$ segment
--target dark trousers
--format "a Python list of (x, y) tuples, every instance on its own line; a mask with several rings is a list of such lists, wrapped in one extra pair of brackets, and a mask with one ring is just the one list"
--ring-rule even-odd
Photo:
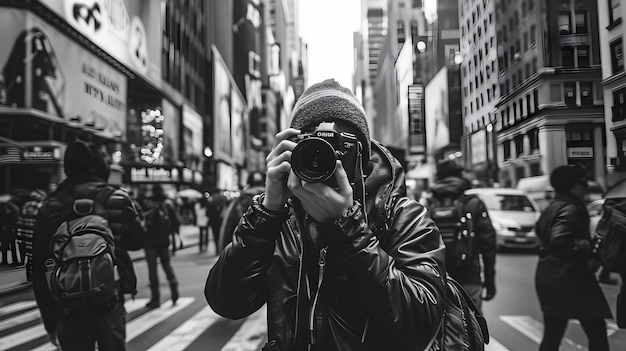
[(58, 338), (63, 351), (94, 351), (97, 342), (99, 351), (123, 351), (127, 348), (125, 347), (126, 329), (126, 313), (123, 302), (119, 301), (111, 310), (92, 312), (88, 314), (75, 315), (71, 314), (62, 318), (58, 325)]
[(149, 280), (151, 288), (158, 289), (159, 285), (159, 278), (157, 270), (157, 257), (160, 261), (163, 269), (169, 282), (176, 282), (176, 278), (171, 264), (171, 260), (168, 248), (164, 247), (165, 248), (152, 249), (146, 248), (145, 250), (149, 273)]
[[(544, 335), (540, 346), (539, 351), (558, 351), (568, 323), (568, 319), (558, 318), (544, 315)], [(600, 319), (581, 319), (580, 323), (588, 339), (589, 351), (609, 351), (609, 346), (606, 325), (604, 319), (598, 318)]]
[(12, 263), (15, 264), (20, 263), (19, 256), (18, 258), (17, 246), (15, 238), (11, 238), (2, 243), (1, 252), (2, 250), (2, 263), (6, 265), (7, 263), (8, 265), (8, 251), (12, 251), (11, 252)]
[(200, 251), (204, 251), (206, 250), (208, 246), (208, 242), (209, 234), (208, 226), (204, 226), (206, 227), (199, 227), (199, 249)]

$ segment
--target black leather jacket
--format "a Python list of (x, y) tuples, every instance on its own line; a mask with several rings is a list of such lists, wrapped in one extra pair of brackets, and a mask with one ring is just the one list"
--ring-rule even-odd
[[(44, 261), (51, 256), (50, 245), (52, 237), (61, 221), (60, 216), (63, 211), (63, 206), (58, 195), (59, 192), (67, 192), (73, 199), (86, 198), (94, 198), (99, 191), (106, 186), (105, 182), (94, 176), (80, 175), (66, 179), (59, 187), (44, 203), (38, 212), (37, 218), (34, 229), (33, 246), (33, 288), (38, 306), (41, 312), (45, 327), (48, 332), (56, 332), (57, 323), (62, 315), (60, 307), (50, 293), (46, 282)], [(127, 193), (118, 188), (109, 198), (105, 206), (110, 227), (115, 237), (116, 245), (116, 256), (120, 262), (129, 262), (130, 259), (126, 250), (137, 250), (142, 248), (146, 237), (146, 231), (134, 205)]]
[[(374, 142), (370, 164), (372, 168), (365, 179), (367, 223), (364, 218), (321, 224), (308, 221), (297, 201), (289, 200), (287, 213), (269, 213), (256, 201), (243, 216), (235, 231), (232, 243), (226, 247), (208, 276), (205, 293), (209, 305), (220, 315), (233, 319), (247, 317), (267, 303), (268, 340), (276, 342), (281, 351), (306, 350), (310, 343), (312, 350), (417, 350), (425, 347), (434, 335), (443, 315), (445, 269), (444, 264), (445, 247), (436, 227), (423, 206), (405, 196), (404, 173), (401, 166), (385, 148)], [(322, 244), (316, 245), (310, 232), (318, 232)]]

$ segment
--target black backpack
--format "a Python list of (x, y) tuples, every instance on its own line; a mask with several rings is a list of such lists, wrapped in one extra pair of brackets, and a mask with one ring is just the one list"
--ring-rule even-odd
[(98, 306), (102, 306), (117, 299), (115, 239), (108, 222), (105, 206), (107, 200), (115, 190), (113, 187), (107, 186), (98, 193), (94, 199), (72, 199), (67, 193), (61, 192), (59, 196), (62, 204), (65, 209), (60, 218), (61, 223), (52, 237), (50, 248), (51, 257), (45, 261), (47, 283), (52, 296), (61, 303), (65, 312), (81, 310), (88, 311)]
[(444, 316), (438, 328), (438, 331), (425, 350), (428, 351), (484, 351), (484, 344), (488, 344), (490, 337), (486, 320), (482, 314), (476, 307), (467, 293), (459, 283), (451, 277), (447, 275), (446, 294)]
[(448, 268), (453, 268), (470, 264), (474, 259), (476, 254), (475, 243), (475, 235), (474, 224), (471, 212), (466, 209), (467, 202), (475, 196), (462, 195), (456, 198), (449, 197), (437, 198), (433, 198), (428, 207), (428, 211), (430, 216), (438, 227), (443, 240), (446, 246), (446, 261)]

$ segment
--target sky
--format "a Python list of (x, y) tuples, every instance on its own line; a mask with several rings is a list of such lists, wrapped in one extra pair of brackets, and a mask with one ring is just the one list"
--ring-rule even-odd
[(308, 71), (309, 75), (308, 80), (309, 85), (322, 81), (328, 78), (335, 78), (341, 85), (352, 89), (352, 78), (354, 70), (354, 55), (353, 32), (360, 30), (360, 0), (300, 0), (299, 4), (300, 8), (300, 34), (308, 45), (308, 62), (309, 66)]

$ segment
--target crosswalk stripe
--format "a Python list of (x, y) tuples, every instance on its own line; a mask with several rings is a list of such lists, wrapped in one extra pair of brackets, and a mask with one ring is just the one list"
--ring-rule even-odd
[(35, 307), (37, 306), (36, 302), (32, 300), (28, 301), (23, 301), (14, 303), (9, 305), (3, 306), (0, 309), (0, 316), (6, 315), (14, 312), (23, 310)]
[(261, 344), (266, 341), (267, 328), (266, 315), (266, 306), (264, 305), (260, 310), (249, 316), (239, 329), (233, 336), (224, 346), (220, 351), (253, 351), (261, 349)]
[(167, 336), (158, 343), (149, 348), (148, 351), (154, 351), (183, 350), (188, 346), (199, 336), (214, 323), (221, 318), (208, 305), (201, 310)]
[(162, 304), (160, 308), (152, 310), (133, 320), (129, 323), (127, 323), (127, 332), (126, 341), (129, 342), (169, 317), (180, 311), (192, 303), (196, 299), (192, 297), (184, 297), (179, 299), (176, 305), (172, 306), (171, 300), (170, 300), (164, 304)]
[[(543, 336), (543, 323), (540, 322), (529, 316), (499, 316), (502, 321), (518, 331), (529, 338), (536, 343), (539, 344), (541, 343)], [(580, 350), (587, 349), (573, 341), (569, 338), (563, 337), (562, 342)]]
[[(145, 306), (145, 303), (149, 300), (146, 298), (138, 298), (138, 299), (126, 301), (125, 306), (127, 313), (133, 312)], [(51, 343), (46, 341), (46, 343), (30, 351), (53, 351), (58, 349)], [(47, 333), (44, 328), (44, 334), (33, 337), (29, 340), (22, 341), (22, 343), (26, 343), (28, 341), (33, 340), (42, 336), (46, 335)]]
[(9, 318), (0, 322), (0, 332), (20, 324), (24, 324), (38, 319), (40, 316), (40, 311), (37, 309), (24, 313), (20, 314), (11, 318)]
[(17, 346), (40, 337), (47, 335), (47, 333), (42, 323), (37, 325), (33, 326), (15, 333), (11, 334), (0, 339), (0, 350), (6, 350)]

